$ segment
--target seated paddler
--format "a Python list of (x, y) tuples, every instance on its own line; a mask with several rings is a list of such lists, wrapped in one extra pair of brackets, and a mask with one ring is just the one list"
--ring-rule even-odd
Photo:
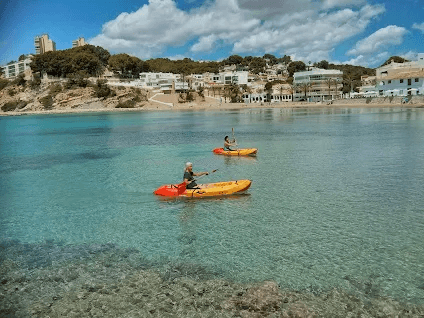
[(202, 187), (201, 185), (197, 185), (197, 184), (194, 179), (194, 176), (198, 176), (207, 175), (210, 173), (206, 172), (194, 173), (192, 170), (192, 164), (191, 162), (187, 162), (185, 166), (184, 177), (184, 181), (186, 185), (186, 189), (201, 189)]
[(231, 142), (230, 143), (229, 136), (225, 136), (224, 141), (224, 148), (222, 148), (226, 151), (234, 151), (236, 150), (231, 148), (231, 147), (235, 147), (237, 145), (233, 142), (235, 141)]

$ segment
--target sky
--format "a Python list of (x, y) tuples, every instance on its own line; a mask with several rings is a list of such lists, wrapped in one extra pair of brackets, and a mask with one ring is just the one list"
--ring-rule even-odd
[(417, 53), (424, 53), (424, 0), (140, 0), (123, 0), (119, 1), (101, 0), (0, 0), (0, 66), (16, 59), (22, 54), (35, 53), (34, 36), (47, 33), (56, 44), (57, 51), (70, 48), (73, 40), (82, 37), (91, 44), (101, 46), (112, 54), (125, 53), (144, 59), (163, 57), (174, 59), (190, 58), (194, 60), (221, 60), (235, 54), (242, 56), (262, 56), (267, 53), (280, 57), (288, 55), (307, 64), (326, 60), (332, 63), (342, 63), (376, 68), (391, 56), (398, 55), (413, 61)]

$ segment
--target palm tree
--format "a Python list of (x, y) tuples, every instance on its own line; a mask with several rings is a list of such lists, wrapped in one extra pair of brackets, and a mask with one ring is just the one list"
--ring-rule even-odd
[(350, 90), (349, 91), (349, 96), (350, 98), (350, 94), (354, 91), (353, 90), (354, 83), (358, 80), (356, 80), (354, 75), (352, 74), (344, 74), (343, 79), (343, 85), (349, 85)]
[(307, 100), (307, 94), (310, 87), (312, 86), (310, 82), (303, 82), (305, 83), (301, 83), (300, 86), (301, 90), (304, 92), (305, 100)]
[(326, 85), (327, 83), (328, 89), (329, 89), (328, 94), (332, 100), (331, 91), (331, 86), (334, 80), (331, 78), (329, 78), (325, 80)]

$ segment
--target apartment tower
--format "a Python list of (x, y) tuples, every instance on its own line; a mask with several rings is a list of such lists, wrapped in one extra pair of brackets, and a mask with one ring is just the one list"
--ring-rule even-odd
[(36, 54), (42, 54), (49, 51), (56, 51), (56, 43), (50, 39), (49, 38), (48, 34), (42, 34), (44, 35), (36, 36), (34, 42), (35, 46)]
[(83, 46), (86, 44), (85, 41), (86, 40), (82, 37), (81, 37), (76, 40), (72, 41), (72, 46), (73, 48)]

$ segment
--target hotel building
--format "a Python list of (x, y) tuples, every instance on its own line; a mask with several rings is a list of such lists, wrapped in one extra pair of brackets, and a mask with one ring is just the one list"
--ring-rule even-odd
[(309, 71), (299, 72), (294, 73), (293, 77), (294, 77), (293, 83), (295, 88), (295, 100), (305, 100), (313, 102), (330, 100), (334, 100), (336, 98), (341, 98), (343, 85), (342, 83), (343, 77), (343, 72), (339, 70), (329, 70), (317, 68)]

